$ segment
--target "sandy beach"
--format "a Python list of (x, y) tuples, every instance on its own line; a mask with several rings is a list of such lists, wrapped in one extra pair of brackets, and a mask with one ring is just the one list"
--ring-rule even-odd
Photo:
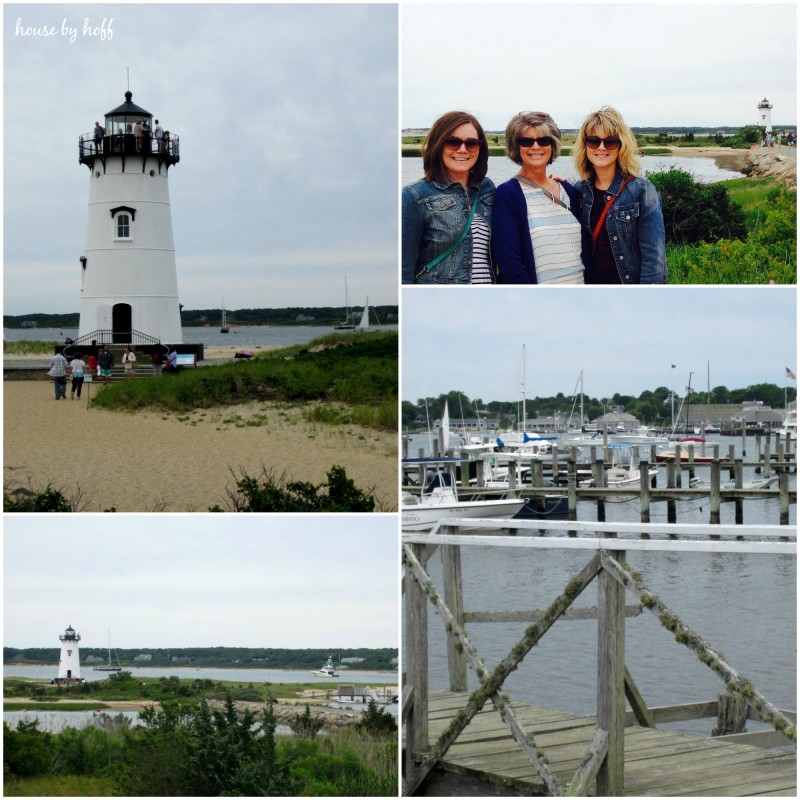
[(340, 465), (361, 489), (373, 488), (383, 512), (397, 509), (397, 435), (353, 426), (327, 426), (303, 420), (300, 406), (279, 406), (256, 402), (179, 414), (156, 412), (120, 413), (88, 407), (86, 385), (82, 401), (54, 400), (52, 381), (8, 380), (4, 381), (4, 486), (6, 491), (27, 487), (39, 492), (49, 484), (69, 497), (80, 496), (81, 511), (100, 512), (113, 507), (120, 512), (204, 512), (216, 504), (227, 510), (227, 489), (235, 489), (235, 478), (244, 470), (251, 476), (258, 476), (264, 466), (278, 476), (284, 473), (291, 479), (322, 483), (332, 465)]
[(748, 151), (721, 147), (684, 147), (670, 146), (671, 155), (687, 157), (698, 157), (713, 158), (717, 166), (721, 169), (735, 171), (739, 171), (744, 162), (744, 157)]

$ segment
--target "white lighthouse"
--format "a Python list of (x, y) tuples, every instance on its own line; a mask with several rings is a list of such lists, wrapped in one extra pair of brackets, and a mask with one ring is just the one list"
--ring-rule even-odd
[(61, 642), (61, 649), (57, 679), (69, 681), (74, 680), (81, 681), (79, 651), (78, 643), (81, 638), (79, 634), (70, 625), (59, 638)]
[(79, 346), (92, 341), (137, 347), (181, 343), (182, 338), (167, 170), (179, 161), (179, 141), (176, 135), (154, 124), (153, 115), (132, 102), (132, 93), (127, 91), (124, 103), (106, 114), (104, 125), (79, 138), (79, 162), (89, 167), (90, 179), (85, 255), (81, 257), (81, 284)]
[(759, 112), (759, 124), (764, 127), (766, 132), (770, 134), (772, 130), (771, 115), (771, 110), (774, 106), (765, 98), (758, 104), (757, 108)]

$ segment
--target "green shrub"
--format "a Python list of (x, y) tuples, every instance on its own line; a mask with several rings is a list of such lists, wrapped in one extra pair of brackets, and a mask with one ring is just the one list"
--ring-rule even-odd
[(740, 206), (731, 200), (723, 184), (705, 184), (697, 182), (689, 172), (679, 168), (672, 168), (665, 172), (648, 173), (648, 177), (656, 187), (661, 196), (666, 238), (667, 243), (681, 244), (691, 244), (703, 241), (712, 242), (722, 239), (741, 239), (747, 234), (743, 212)]
[(4, 722), (3, 752), (4, 774), (22, 776), (28, 776), (45, 774), (49, 771), (50, 761), (49, 742), (53, 735), (38, 730), (38, 721), (28, 722), (20, 721), (15, 731)]
[(745, 284), (795, 284), (797, 279), (796, 206), (796, 192), (781, 188), (773, 188), (766, 192), (763, 206), (759, 215), (751, 215), (754, 227), (749, 233), (745, 242), (724, 240), (667, 248), (669, 283), (690, 284), (732, 283)]
[(310, 707), (306, 703), (305, 712), (301, 715), (296, 715), (290, 720), (289, 725), (295, 736), (305, 739), (315, 739), (317, 735), (322, 728), (324, 723), (320, 717), (313, 717), (310, 712)]
[[(240, 512), (374, 512), (376, 500), (374, 493), (361, 490), (347, 476), (344, 468), (335, 465), (327, 472), (327, 482), (316, 485), (309, 482), (287, 481), (285, 475), (277, 477), (265, 468), (257, 479), (242, 471), (242, 477), (236, 480), (236, 491), (229, 490), (230, 510)], [(214, 512), (223, 511), (218, 505), (208, 510)]]

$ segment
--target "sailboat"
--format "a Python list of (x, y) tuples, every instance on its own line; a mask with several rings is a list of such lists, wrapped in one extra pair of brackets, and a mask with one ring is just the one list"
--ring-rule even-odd
[(369, 301), (368, 297), (367, 297), (363, 312), (359, 323), (356, 330), (360, 331), (364, 331), (368, 330), (370, 326), (369, 319)]
[(116, 666), (113, 664), (111, 655), (112, 651), (110, 644), (110, 630), (109, 628), (108, 637), (108, 660), (106, 666), (102, 666), (94, 667), (94, 671), (111, 672), (120, 672), (122, 669), (115, 649), (114, 651), (114, 656), (116, 659)]
[(334, 326), (334, 330), (353, 330), (355, 326), (354, 326), (349, 305), (349, 298), (347, 286), (347, 280), (345, 277), (345, 287), (346, 303), (345, 307), (346, 311), (344, 321)]
[(227, 325), (226, 312), (225, 308), (224, 297), (222, 302), (221, 317), (221, 323), (220, 332), (225, 334), (229, 333), (229, 328)]

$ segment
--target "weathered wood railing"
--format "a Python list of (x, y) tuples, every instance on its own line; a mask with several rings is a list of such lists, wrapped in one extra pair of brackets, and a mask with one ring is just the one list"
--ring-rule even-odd
[[(682, 622), (625, 562), (627, 550), (796, 555), (796, 528), (763, 525), (751, 526), (690, 525), (503, 520), (503, 532), (497, 533), (498, 520), (450, 520), (443, 520), (429, 533), (403, 533), (406, 617), (403, 720), (405, 725), (405, 760), (404, 795), (413, 794), (474, 717), (490, 699), (551, 795), (586, 795), (594, 779), (598, 796), (614, 796), (624, 794), (624, 727), (630, 713), (642, 726), (655, 727), (658, 720), (678, 718), (673, 710), (648, 709), (624, 663), (625, 618), (631, 611), (625, 607), (626, 592), (631, 591), (643, 608), (652, 611), (680, 644), (689, 648), (724, 681), (727, 693), (719, 699), (718, 717), (748, 715), (767, 721), (786, 740), (796, 743), (796, 714), (778, 709), (729, 663), (724, 656)], [(501, 693), (505, 680), (596, 577), (598, 581), (597, 728), (588, 750), (573, 778), (567, 784), (554, 775), (532, 738), (517, 721), (507, 695)], [(526, 617), (534, 621), (497, 667), (489, 672), (466, 633), (461, 571), (462, 546), (581, 549), (593, 552), (591, 559), (543, 612), (529, 612)], [(467, 665), (474, 670), (481, 684), (436, 742), (430, 744), (428, 728), (428, 603), (432, 604), (445, 625), (451, 691), (467, 691)], [(427, 570), (428, 559), (439, 548), (443, 566), (443, 596), (436, 590)], [(693, 704), (690, 716), (712, 713), (710, 704)], [(551, 534), (579, 530), (595, 537), (562, 538)], [(545, 529), (548, 538), (509, 535)], [(719, 535), (734, 535), (736, 539), (719, 540)], [(667, 534), (668, 540), (648, 537)], [(633, 711), (626, 713), (626, 698)]]

